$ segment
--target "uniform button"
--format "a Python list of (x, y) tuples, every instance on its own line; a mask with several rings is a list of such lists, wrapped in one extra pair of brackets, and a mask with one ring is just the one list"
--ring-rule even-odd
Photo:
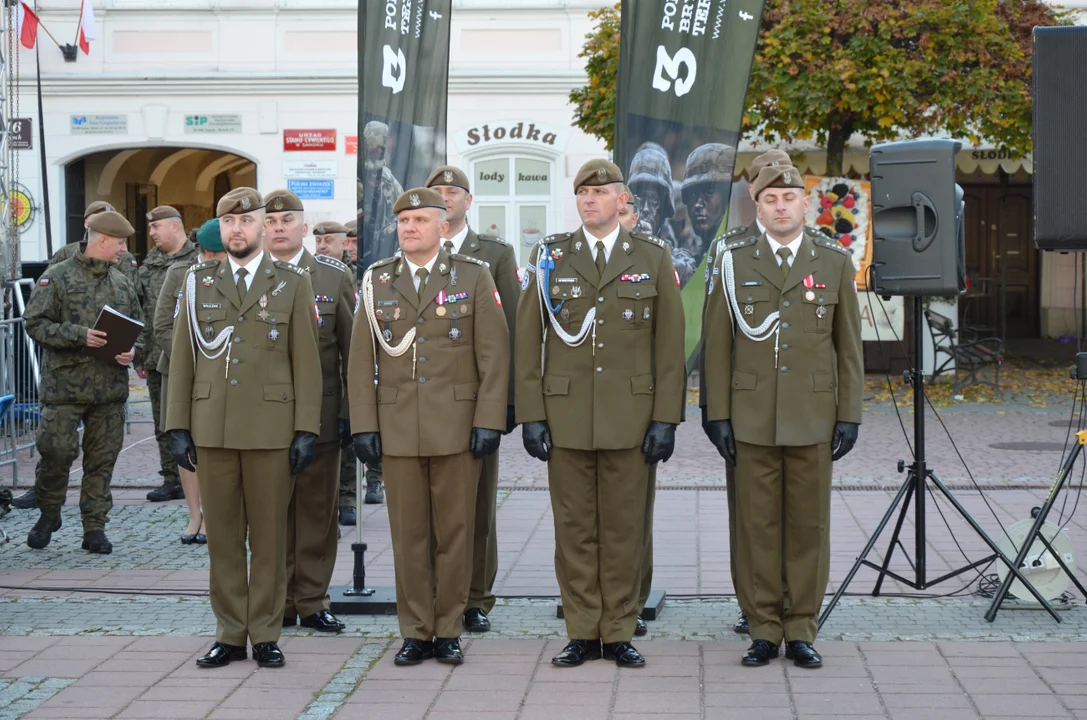
[(790, 301), (786, 300), (784, 301), (783, 302), (783, 306), (786, 307), (790, 307)]
[(597, 325), (602, 325), (604, 324), (604, 320), (602, 319), (598, 319), (597, 323), (599, 324)]
[(425, 383), (427, 380), (428, 379), (424, 377), (420, 377), (419, 380), (420, 383)]
[(605, 300), (606, 299), (602, 296), (599, 296), (598, 298), (598, 302), (604, 302)]
[(277, 321), (275, 317), (271, 317), (269, 320), (269, 321), (271, 324), (275, 324)]
[(425, 338), (419, 337), (421, 338), (417, 338), (417, 343), (420, 344), (424, 343), (425, 342)]
[(232, 364), (236, 365), (239, 364), (239, 359), (237, 358), (233, 358), (232, 360)]
[(237, 338), (234, 338), (234, 343), (239, 343), (243, 340), (239, 337), (235, 337)]
[(788, 329), (789, 325), (789, 323), (787, 322), (783, 322), (782, 324), (782, 328), (784, 329)]
[(238, 383), (237, 379), (231, 379), (230, 383), (231, 383), (232, 386), (236, 386)]
[(426, 360), (426, 358), (424, 357), (420, 357), (417, 361), (421, 364), (425, 364)]
[(285, 401), (287, 401), (288, 400), (288, 396), (285, 392), (282, 396), (282, 400)]
[(602, 348), (604, 347), (604, 343), (600, 342), (602, 343), (598, 343), (598, 348)]
[(786, 343), (787, 344), (782, 344), (781, 349), (783, 350), (787, 350), (789, 349), (789, 345)]
[(598, 373), (602, 373), (603, 372), (603, 368), (599, 366), (596, 369), (597, 374)]
[(421, 324), (424, 322), (423, 318), (418, 318), (417, 320), (417, 324)]
[(823, 297), (819, 297), (818, 300), (819, 303), (823, 303), (824, 302), (824, 298)]
[(636, 291), (635, 294), (636, 297), (640, 297), (641, 294), (640, 291)]
[(244, 321), (244, 316), (239, 316), (237, 320), (238, 323), (240, 323)]
[(781, 368), (781, 372), (783, 373), (787, 372), (788, 368), (786, 368), (788, 367), (783, 365)]
[(753, 298), (750, 295), (746, 297), (746, 301), (749, 302), (751, 302)]

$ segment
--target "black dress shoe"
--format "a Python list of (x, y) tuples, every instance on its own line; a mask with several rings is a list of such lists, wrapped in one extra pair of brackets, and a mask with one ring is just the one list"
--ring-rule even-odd
[(646, 622), (642, 616), (638, 614), (636, 621), (636, 627), (635, 625), (634, 635), (639, 637), (647, 635), (648, 629)]
[(403, 666), (420, 664), (423, 660), (434, 658), (434, 643), (431, 641), (425, 641), (414, 639), (405, 639), (401, 649), (394, 658), (394, 664)]
[(185, 498), (183, 486), (179, 483), (164, 483), (163, 485), (148, 492), (147, 499), (152, 502), (161, 502)]
[(459, 665), (463, 663), (463, 655), (458, 638), (436, 638), (434, 645), (434, 656), (439, 662), (454, 665)]
[(297, 617), (294, 615), (287, 616), (285, 615), (282, 621), (282, 627), (286, 628), (289, 627), (293, 627), (297, 625)]
[(619, 667), (644, 667), (646, 663), (645, 659), (640, 654), (629, 642), (618, 642), (616, 643), (603, 643), (602, 647), (603, 651), (602, 655), (605, 660), (614, 660)]
[(247, 656), (246, 646), (237, 646), (216, 642), (207, 653), (196, 661), (198, 667), (209, 668), (223, 667), (235, 660), (245, 660)]
[(491, 624), (487, 616), (486, 612), (478, 608), (470, 608), (464, 613), (463, 624), (464, 629), (469, 632), (485, 632), (491, 630)]
[(576, 667), (587, 661), (601, 659), (601, 646), (599, 640), (571, 640), (560, 653), (552, 659), (552, 664), (562, 667)]
[(283, 653), (275, 642), (264, 642), (255, 644), (253, 648), (253, 654), (260, 667), (279, 668), (285, 666), (285, 658)]
[(338, 520), (339, 524), (345, 526), (356, 525), (357, 520), (356, 509), (352, 507), (340, 507)]
[(37, 507), (37, 497), (34, 489), (30, 488), (24, 493), (12, 501), (12, 506), (19, 509), (33, 509)]
[(111, 543), (106, 536), (103, 530), (95, 530), (84, 533), (82, 545), (82, 549), (86, 550), (93, 554), (111, 554), (113, 547)]
[(749, 622), (745, 611), (741, 609), (739, 617), (733, 627), (733, 631), (738, 634), (749, 634)]
[(309, 616), (302, 618), (299, 623), (301, 626), (314, 629), (323, 632), (340, 632), (345, 629), (345, 624), (339, 620), (330, 612), (326, 610), (321, 610)]
[(192, 534), (183, 534), (180, 539), (182, 545), (191, 545), (195, 543), (196, 533)]
[(199, 545), (207, 545), (207, 538), (206, 534), (202, 533), (196, 533), (193, 539), (193, 543)]
[(27, 541), (27, 545), (33, 549), (43, 549), (50, 543), (52, 534), (60, 529), (62, 525), (60, 514), (54, 517), (49, 517), (42, 513), (36, 523), (28, 534)]
[(821, 657), (815, 650), (811, 643), (804, 641), (791, 641), (786, 643), (785, 655), (787, 659), (791, 659), (797, 667), (808, 669), (818, 668), (822, 666), (822, 661)]
[(750, 647), (745, 654), (742, 660), (742, 664), (746, 666), (767, 666), (771, 660), (779, 657), (779, 647), (764, 640), (756, 640)]

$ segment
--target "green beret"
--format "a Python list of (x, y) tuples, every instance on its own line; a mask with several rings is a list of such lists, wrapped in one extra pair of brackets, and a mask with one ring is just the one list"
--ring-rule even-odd
[(623, 183), (624, 179), (621, 171), (617, 165), (605, 159), (595, 159), (589, 161), (582, 166), (575, 177), (574, 186), (575, 194), (583, 186), (601, 186), (616, 183)]
[(216, 208), (216, 216), (220, 218), (228, 214), (247, 214), (263, 207), (263, 201), (260, 194), (255, 189), (244, 187), (233, 190), (224, 195), (219, 201)]
[(772, 149), (754, 158), (748, 169), (748, 177), (755, 179), (764, 167), (772, 165), (787, 165), (791, 166), (793, 164), (788, 154), (781, 150), (777, 149)]
[(444, 211), (446, 208), (444, 201), (441, 196), (437, 191), (427, 188), (414, 188), (403, 193), (396, 201), (393, 207), (393, 212), (398, 214), (403, 211), (429, 207), (439, 209)]
[(173, 218), (181, 219), (180, 213), (174, 208), (167, 205), (163, 205), (155, 208), (146, 214), (147, 221), (151, 222)]
[(265, 196), (265, 210), (267, 214), (271, 214), (281, 212), (294, 211), (299, 212), (304, 211), (303, 204), (296, 194), (289, 190), (285, 189), (278, 189), (270, 192)]
[(468, 177), (463, 171), (456, 167), (447, 165), (438, 168), (430, 175), (425, 184), (429, 188), (437, 186), (448, 186), (459, 187), (463, 189), (467, 192), (470, 192)]
[(800, 173), (795, 167), (788, 165), (769, 165), (764, 167), (756, 178), (752, 187), (756, 200), (763, 189), (771, 187), (776, 188), (805, 188), (804, 182)]
[(114, 209), (108, 202), (102, 201), (94, 201), (87, 206), (84, 215), (84, 220), (88, 219), (92, 215), (107, 211), (113, 211)]
[(342, 225), (333, 221), (323, 221), (315, 226), (313, 230), (313, 235), (343, 234), (347, 234), (347, 229)]
[(345, 231), (348, 237), (357, 238), (357, 220), (353, 220), (344, 224)]
[(126, 238), (134, 234), (135, 230), (124, 216), (112, 210), (92, 214), (88, 221), (88, 228), (104, 235), (119, 238)]
[(212, 218), (204, 223), (196, 232), (196, 243), (203, 249), (210, 252), (224, 252), (224, 247), (222, 243), (220, 224), (218, 218)]

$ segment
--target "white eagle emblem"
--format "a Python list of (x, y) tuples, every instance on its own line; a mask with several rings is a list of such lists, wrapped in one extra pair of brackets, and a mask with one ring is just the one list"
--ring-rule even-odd
[(244, 197), (240, 199), (240, 203), (243, 209), (248, 211), (251, 207), (251, 203), (248, 197)]
[(409, 197), (409, 202), (412, 207), (416, 207), (420, 206), (421, 202), (418, 194), (413, 193)]
[(454, 176), (452, 171), (444, 171), (443, 177), (446, 183), (454, 181)]

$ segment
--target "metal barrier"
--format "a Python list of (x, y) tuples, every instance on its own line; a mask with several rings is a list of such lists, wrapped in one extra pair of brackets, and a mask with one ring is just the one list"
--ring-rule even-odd
[(11, 465), (13, 477), (12, 487), (18, 487), (18, 452), (29, 448), (33, 451), (40, 422), (40, 406), (38, 398), (38, 390), (40, 379), (40, 351), (26, 333), (22, 317), (13, 319), (0, 320), (0, 395), (14, 394), (15, 400), (10, 412), (0, 421), (0, 467)]

